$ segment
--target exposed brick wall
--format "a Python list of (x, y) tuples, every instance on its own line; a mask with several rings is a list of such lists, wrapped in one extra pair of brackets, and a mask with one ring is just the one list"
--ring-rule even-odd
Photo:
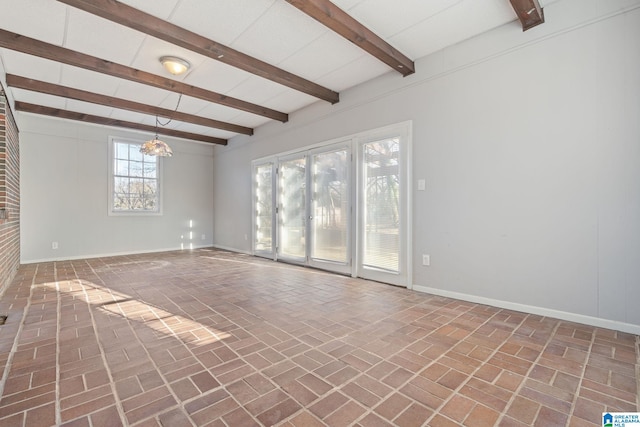
[(8, 104), (2, 87), (0, 85), (0, 294), (2, 294), (14, 277), (20, 262), (20, 183), (18, 130), (15, 121)]

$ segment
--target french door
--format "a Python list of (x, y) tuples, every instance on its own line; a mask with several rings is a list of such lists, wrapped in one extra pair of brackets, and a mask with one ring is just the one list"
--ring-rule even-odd
[(409, 255), (408, 160), (410, 123), (406, 123), (355, 136), (349, 139), (296, 153), (254, 162), (253, 204), (254, 208), (253, 246), (254, 254), (284, 261), (404, 286), (409, 284)]
[(278, 207), (277, 211), (278, 231), (277, 257), (282, 260), (301, 263), (305, 262), (307, 258), (307, 220), (309, 216), (307, 212), (307, 156), (301, 156), (281, 160), (278, 164), (278, 184), (277, 191)]
[(351, 156), (350, 151), (344, 144), (309, 151), (291, 156), (281, 157), (277, 162), (277, 200), (276, 219), (278, 224), (276, 258), (282, 260), (311, 266), (347, 274), (351, 274), (350, 227), (350, 213), (351, 203), (349, 189)]
[(253, 248), (254, 254), (270, 258), (275, 258), (274, 250), (276, 238), (275, 217), (275, 192), (273, 191), (275, 184), (275, 166), (274, 162), (269, 161), (253, 164)]
[(351, 274), (351, 226), (351, 207), (350, 184), (351, 157), (349, 147), (341, 146), (328, 151), (324, 150), (317, 150), (309, 154), (311, 191), (309, 195), (309, 228), (310, 234), (309, 265), (346, 274)]

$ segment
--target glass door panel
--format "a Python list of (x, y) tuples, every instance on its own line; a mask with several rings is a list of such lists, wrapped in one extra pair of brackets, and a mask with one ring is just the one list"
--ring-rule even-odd
[[(335, 151), (317, 153), (311, 155), (311, 183), (312, 187), (310, 221), (311, 245), (310, 256), (312, 265), (346, 273), (350, 272), (350, 247), (349, 243), (350, 227), (350, 195), (349, 188), (350, 158), (349, 151), (345, 148)], [(328, 263), (339, 264), (330, 266)]]
[(307, 223), (306, 194), (306, 157), (301, 157), (293, 159), (281, 161), (278, 168), (279, 184), (279, 233), (278, 258), (301, 261), (306, 259), (306, 227)]
[(273, 174), (274, 163), (270, 162), (254, 166), (254, 228), (253, 232), (254, 254), (273, 258), (274, 248), (275, 230), (273, 226), (274, 210), (274, 198), (273, 187), (274, 185)]
[(363, 145), (364, 225), (362, 263), (364, 268), (372, 268), (390, 271), (395, 273), (399, 272), (400, 224), (400, 200), (399, 149), (399, 138), (394, 138), (367, 143)]
[(411, 281), (408, 260), (410, 250), (410, 241), (408, 233), (409, 210), (407, 185), (408, 181), (408, 153), (410, 149), (410, 128), (408, 124), (381, 130), (362, 139), (358, 145), (357, 161), (358, 167), (358, 235), (356, 274), (360, 277), (407, 287)]

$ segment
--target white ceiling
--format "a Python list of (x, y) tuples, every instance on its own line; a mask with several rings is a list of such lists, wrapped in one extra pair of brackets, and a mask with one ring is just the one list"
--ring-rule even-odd
[[(393, 72), (389, 67), (283, 0), (120, 0), (121, 2), (339, 92), (386, 73)], [(178, 80), (191, 85), (254, 103), (286, 113), (291, 113), (319, 100), (308, 95), (85, 12), (54, 0), (3, 0), (0, 4), (0, 28), (151, 73)], [(438, 50), (517, 19), (509, 0), (333, 0), (337, 5), (414, 61)], [(179, 94), (5, 49), (0, 49), (0, 71), (174, 110)], [(153, 125), (156, 117), (12, 88), (6, 88), (13, 100)], [(179, 111), (254, 128), (271, 119), (185, 96), (179, 105)], [(165, 55), (179, 56), (193, 64), (188, 73), (179, 77), (172, 76), (161, 67), (158, 58)], [(166, 127), (223, 138), (232, 138), (235, 133), (174, 121)], [(542, 7), (555, 0), (540, 1)]]

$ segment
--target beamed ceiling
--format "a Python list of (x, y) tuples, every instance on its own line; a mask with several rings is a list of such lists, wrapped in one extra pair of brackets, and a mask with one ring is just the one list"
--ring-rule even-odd
[[(3, 0), (0, 4), (0, 77), (17, 111), (155, 133), (156, 116), (163, 122), (172, 119), (168, 125), (158, 127), (159, 134), (223, 145), (236, 134), (252, 135), (255, 128), (269, 121), (287, 122), (290, 113), (316, 102), (339, 103), (340, 92), (386, 73), (393, 73), (400, 79), (415, 73), (416, 59), (494, 28), (515, 21), (524, 31), (544, 22), (543, 6), (557, 0), (322, 0)], [(191, 63), (190, 71), (177, 77), (167, 72), (158, 61), (161, 56), (177, 56)]]

